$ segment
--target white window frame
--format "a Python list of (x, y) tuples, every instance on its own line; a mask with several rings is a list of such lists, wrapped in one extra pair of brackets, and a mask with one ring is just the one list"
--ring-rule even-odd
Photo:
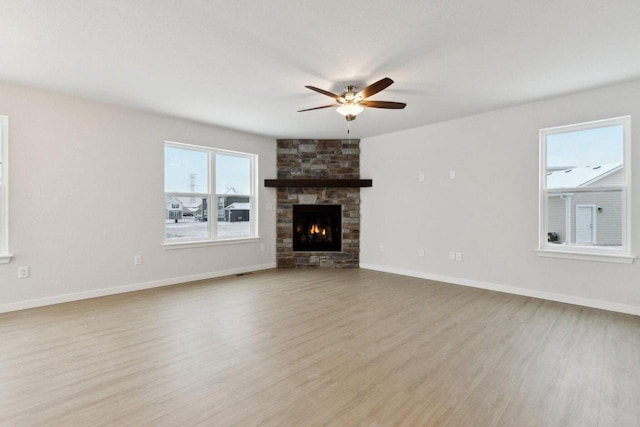
[[(208, 237), (200, 239), (166, 239), (166, 220), (163, 229), (163, 248), (168, 249), (174, 249), (216, 245), (259, 242), (260, 241), (258, 223), (258, 187), (257, 183), (258, 175), (258, 155), (254, 154), (228, 150), (169, 141), (164, 141), (163, 152), (165, 147), (172, 147), (180, 149), (208, 152), (208, 178), (209, 193), (195, 193), (163, 192), (163, 202), (168, 195), (179, 197), (208, 197), (208, 216), (207, 221)], [(249, 158), (251, 175), (250, 180), (250, 195), (244, 195), (250, 197), (250, 235), (241, 237), (221, 237), (217, 235), (218, 209), (217, 203), (215, 166), (216, 154), (221, 154)], [(163, 218), (166, 207), (166, 201), (163, 205)]]
[(1, 131), (0, 140), (0, 147), (1, 157), (3, 164), (1, 169), (0, 184), (0, 209), (2, 212), (0, 223), (0, 264), (4, 264), (9, 263), (12, 257), (9, 250), (9, 220), (8, 216), (9, 212), (8, 200), (9, 182), (9, 143), (8, 116), (0, 116)]
[[(615, 118), (599, 120), (577, 124), (541, 129), (539, 135), (539, 218), (538, 246), (537, 251), (538, 256), (570, 259), (622, 263), (631, 264), (635, 258), (631, 251), (631, 199), (631, 116), (624, 116)], [(624, 181), (623, 185), (614, 185), (584, 188), (565, 188), (567, 196), (577, 192), (622, 191), (622, 209), (623, 214), (621, 219), (623, 240), (621, 249), (616, 249), (601, 247), (580, 246), (575, 244), (564, 245), (551, 244), (547, 243), (546, 206), (548, 198), (548, 191), (546, 187), (547, 168), (546, 164), (547, 158), (547, 137), (551, 135), (606, 127), (616, 125), (623, 125), (623, 161)]]

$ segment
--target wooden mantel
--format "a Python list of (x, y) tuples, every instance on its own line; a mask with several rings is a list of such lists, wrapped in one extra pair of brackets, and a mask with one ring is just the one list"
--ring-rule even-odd
[(288, 188), (308, 188), (312, 187), (319, 188), (341, 188), (350, 187), (354, 188), (361, 187), (372, 187), (372, 179), (265, 179), (265, 187)]

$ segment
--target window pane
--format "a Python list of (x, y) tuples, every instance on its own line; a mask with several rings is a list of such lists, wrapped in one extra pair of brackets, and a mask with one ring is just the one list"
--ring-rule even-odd
[(177, 148), (169, 146), (165, 146), (165, 192), (188, 193), (209, 193), (208, 178), (208, 152), (188, 149)]
[(549, 245), (565, 245), (607, 247), (614, 249), (621, 249), (623, 244), (622, 228), (623, 208), (623, 190), (616, 191), (596, 191), (565, 193), (549, 193), (547, 197), (546, 209), (547, 239)]
[(547, 135), (546, 142), (547, 188), (572, 188), (596, 185), (624, 185), (623, 164), (624, 128), (622, 124)]
[(216, 194), (220, 195), (227, 194), (232, 194), (251, 195), (251, 158), (225, 154), (216, 154)]
[(239, 237), (247, 236), (251, 235), (251, 228), (250, 197), (244, 196), (227, 195), (223, 196), (217, 196), (218, 202), (218, 212), (217, 235), (222, 238)]
[(165, 236), (166, 240), (175, 239), (196, 240), (208, 238), (208, 214), (209, 198), (195, 197), (175, 196), (167, 195), (165, 202)]
[(250, 236), (252, 234), (250, 205), (251, 199), (251, 158), (229, 154), (216, 154), (216, 185), (218, 216), (217, 235), (222, 238)]

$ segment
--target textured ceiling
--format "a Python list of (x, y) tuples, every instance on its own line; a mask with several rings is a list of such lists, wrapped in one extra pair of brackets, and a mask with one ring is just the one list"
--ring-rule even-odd
[(308, 84), (339, 93), (347, 83), (362, 87), (388, 75), (396, 83), (370, 99), (408, 103), (406, 110), (365, 110), (351, 125), (351, 136), (360, 138), (402, 130), (544, 98), (640, 78), (640, 1), (606, 1), (580, 0), (444, 1), (326, 0), (322, 1), (254, 0), (211, 1), (123, 0), (3, 0), (0, 15), (0, 80), (18, 83), (274, 137), (337, 138), (346, 136), (347, 122), (332, 109), (296, 113), (300, 109), (330, 104), (332, 99), (304, 88)]

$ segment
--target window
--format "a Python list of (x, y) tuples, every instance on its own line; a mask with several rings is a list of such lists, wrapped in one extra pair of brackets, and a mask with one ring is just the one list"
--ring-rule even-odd
[(8, 118), (5, 116), (0, 116), (0, 263), (8, 263), (12, 257), (9, 254), (8, 227), (8, 199), (7, 195), (8, 191)]
[(165, 243), (185, 243), (223, 241), (257, 238), (256, 194), (257, 155), (169, 142), (165, 142)]
[(632, 263), (633, 257), (630, 253), (630, 211), (629, 191), (630, 177), (630, 116), (540, 130), (540, 217), (539, 254), (543, 256), (559, 256), (569, 258)]

